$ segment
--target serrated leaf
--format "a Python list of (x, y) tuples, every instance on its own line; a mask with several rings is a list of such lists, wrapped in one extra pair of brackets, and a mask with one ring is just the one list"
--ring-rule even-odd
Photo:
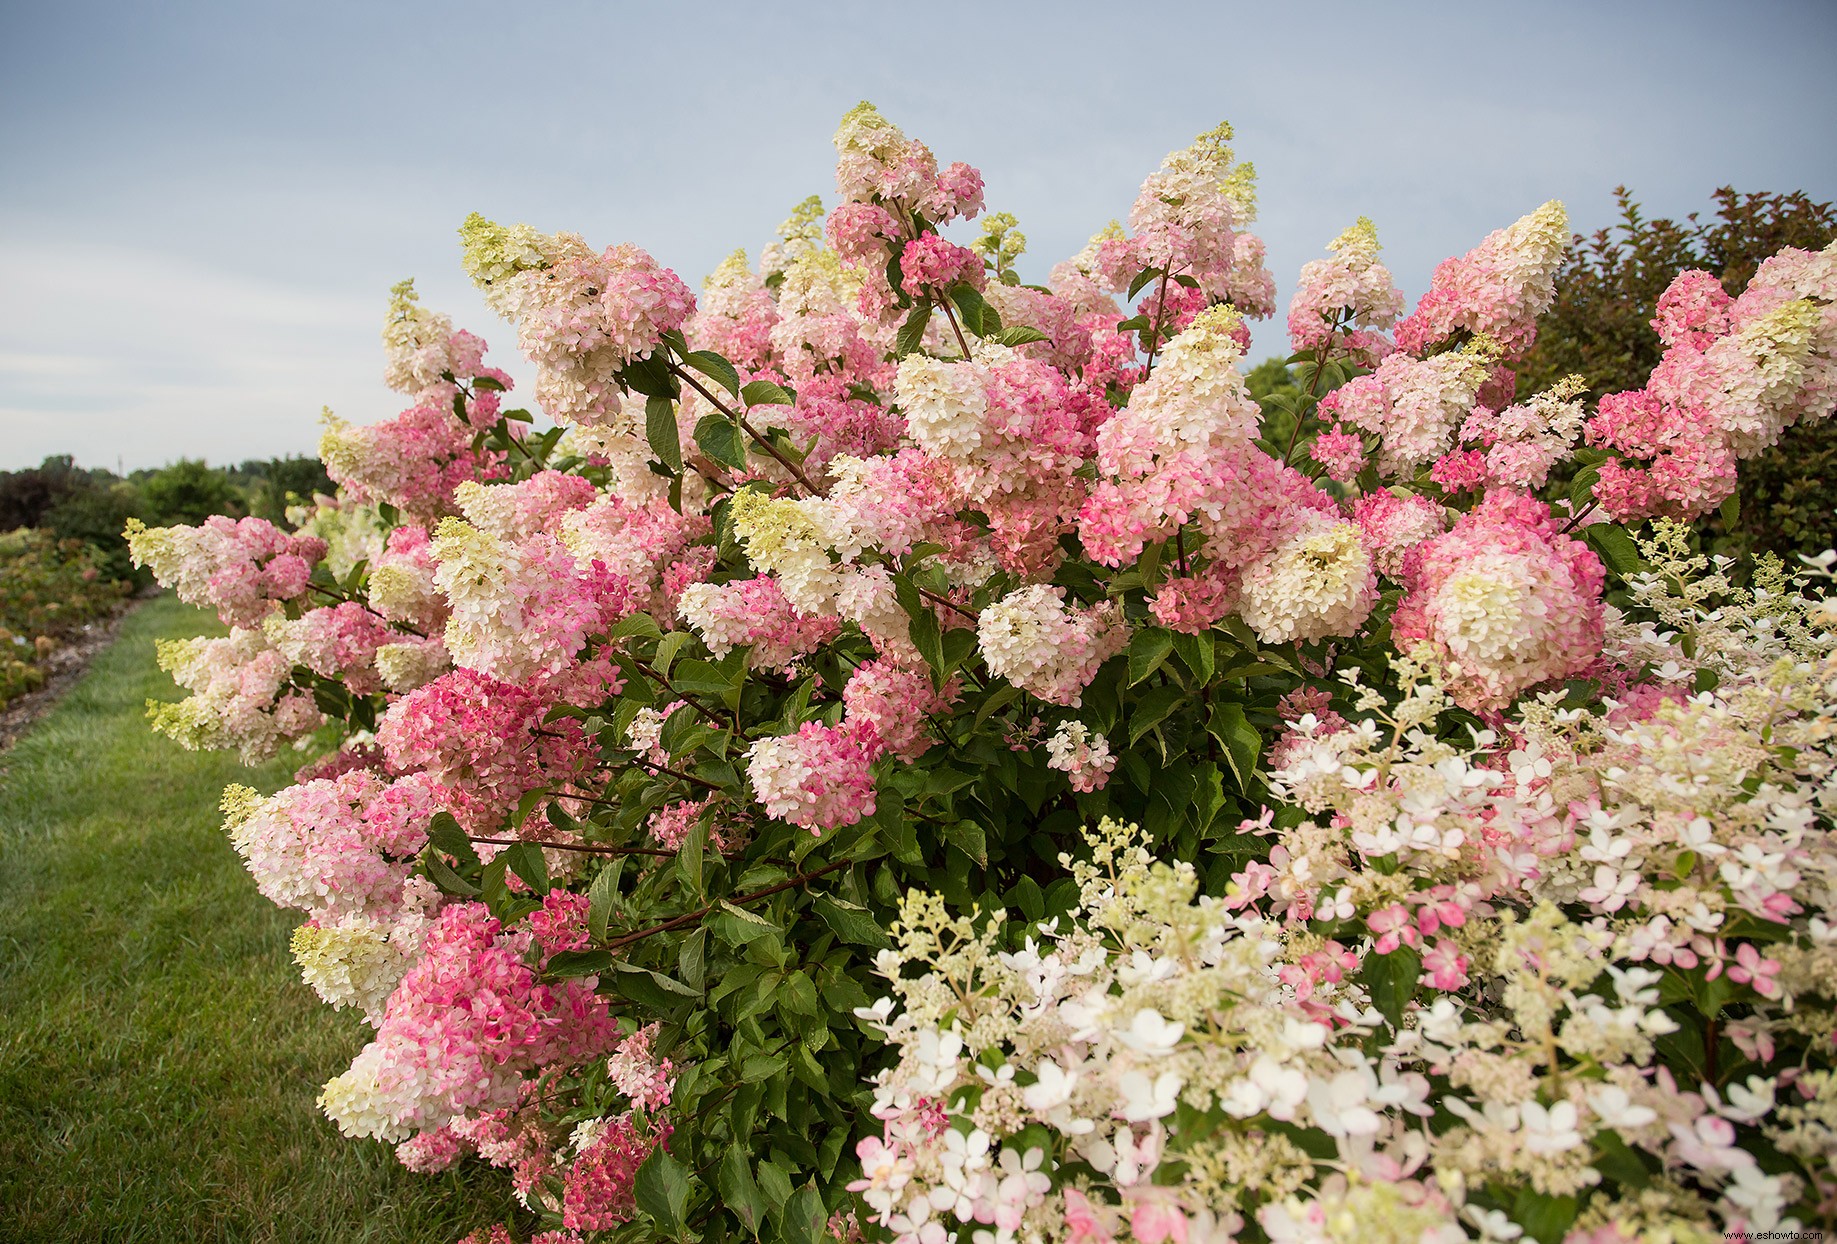
[(1002, 329), (989, 338), (1004, 346), (1015, 347), (1035, 342), (1051, 340), (1049, 335), (1036, 328), (1023, 325), (1017, 325)]
[(783, 387), (774, 382), (766, 380), (754, 380), (744, 385), (740, 391), (741, 398), (749, 407), (759, 405), (793, 405), (795, 401), (794, 395)]
[(505, 823), (505, 828), (512, 834), (518, 833), (535, 809), (548, 795), (548, 787), (538, 787), (523, 794), (514, 810)]
[(684, 631), (666, 633), (659, 642), (651, 663), (652, 667), (667, 680), (671, 666), (684, 647), (693, 641), (694, 637), (692, 633)]
[(685, 878), (698, 898), (703, 895), (704, 861), (710, 833), (708, 818), (704, 816), (695, 819), (679, 850), (678, 857)]
[(766, 1159), (759, 1162), (756, 1169), (758, 1186), (775, 1213), (785, 1205), (793, 1193), (793, 1186), (785, 1172), (776, 1162)]
[(813, 902), (814, 910), (842, 941), (875, 949), (886, 948), (890, 943), (885, 931), (866, 908), (828, 895), (818, 895)]
[(700, 999), (700, 992), (663, 974), (637, 967), (620, 960), (613, 963), (616, 987), (622, 995), (639, 1004), (657, 1010), (671, 1010), (689, 1000)]
[(827, 1237), (828, 1213), (815, 1187), (806, 1186), (795, 1193), (787, 1200), (781, 1212), (782, 1236), (786, 1244), (823, 1244)]
[(746, 1229), (757, 1238), (768, 1211), (768, 1205), (755, 1180), (745, 1150), (735, 1143), (726, 1149), (716, 1175), (716, 1186), (726, 1207), (734, 1212)]
[(1642, 565), (1634, 539), (1622, 528), (1612, 523), (1597, 523), (1584, 528), (1583, 535), (1586, 541), (1595, 548), (1609, 568), (1622, 577), (1637, 573)]
[(1137, 630), (1131, 638), (1128, 651), (1129, 679), (1130, 685), (1139, 684), (1155, 672), (1173, 651), (1174, 641), (1172, 631), (1156, 627), (1144, 627)]
[(923, 341), (932, 311), (932, 304), (927, 300), (922, 300), (916, 304), (897, 334), (895, 346), (895, 357), (902, 357), (919, 349)]
[(745, 433), (732, 421), (719, 413), (710, 413), (698, 422), (694, 435), (697, 445), (713, 461), (740, 471), (746, 467)]
[(546, 895), (551, 887), (547, 862), (542, 848), (535, 843), (523, 842), (504, 848), (502, 855), (508, 869), (519, 877), (537, 894)]
[(1262, 747), (1262, 736), (1248, 720), (1241, 705), (1236, 703), (1224, 703), (1215, 705), (1208, 719), (1208, 731), (1222, 746), (1241, 790), (1248, 790)]
[(1136, 275), (1130, 284), (1127, 295), (1127, 300), (1133, 301), (1136, 296), (1148, 285), (1158, 278), (1161, 274), (1161, 270), (1157, 268), (1149, 268), (1143, 270)]
[(588, 923), (590, 935), (594, 941), (605, 941), (610, 917), (618, 896), (618, 885), (623, 868), (624, 858), (620, 857), (602, 869), (589, 889), (589, 906)]
[(739, 374), (733, 364), (720, 354), (707, 350), (698, 350), (685, 354), (684, 363), (714, 380), (731, 393), (738, 395), (741, 389)]
[(464, 896), (477, 896), (480, 892), (479, 888), (464, 880), (435, 852), (430, 850), (423, 855), (423, 864), (430, 880), (445, 893)]
[(543, 969), (545, 976), (556, 979), (572, 978), (599, 974), (612, 967), (613, 957), (609, 951), (591, 950), (560, 951), (550, 956)]
[(662, 1147), (655, 1148), (638, 1171), (634, 1184), (635, 1199), (639, 1207), (651, 1217), (665, 1235), (679, 1236), (686, 1227), (685, 1215), (689, 1191), (688, 1170)]
[(980, 292), (966, 284), (960, 284), (951, 288), (950, 295), (962, 318), (964, 331), (976, 336), (983, 336), (985, 313), (988, 307)]
[(1417, 990), (1422, 970), (1420, 954), (1412, 947), (1400, 946), (1387, 954), (1381, 955), (1374, 953), (1367, 957), (1362, 975), (1374, 1005), (1396, 1031), (1401, 1031), (1404, 1012)]
[(1579, 513), (1593, 502), (1593, 490), (1600, 477), (1600, 467), (1595, 465), (1588, 465), (1579, 470), (1571, 481), (1569, 494), (1571, 512)]
[(942, 644), (942, 633), (936, 614), (926, 607), (910, 619), (909, 632), (911, 640), (934, 674), (934, 682), (941, 681), (946, 672), (946, 667)]
[(669, 398), (651, 397), (646, 402), (646, 435), (651, 451), (673, 474), (682, 470), (679, 435), (674, 403)]
[(818, 1014), (818, 1000), (814, 984), (804, 972), (800, 970), (792, 972), (783, 979), (774, 993), (774, 1005), (791, 1014), (814, 1016)]
[(1129, 718), (1129, 735), (1131, 747), (1135, 745), (1148, 731), (1159, 725), (1187, 695), (1182, 688), (1170, 684), (1151, 688), (1131, 710)]
[(637, 637), (658, 638), (662, 632), (655, 619), (649, 613), (634, 613), (616, 623), (608, 634), (614, 639)]
[(476, 850), (470, 838), (450, 813), (443, 811), (432, 816), (428, 831), (428, 840), (436, 847), (464, 863), (476, 866), (479, 862)]
[(949, 843), (961, 850), (981, 867), (987, 867), (988, 862), (987, 855), (986, 837), (982, 826), (974, 821), (964, 819), (944, 825), (941, 830), (942, 837)]
[(1578, 1215), (1579, 1201), (1574, 1195), (1556, 1196), (1538, 1193), (1528, 1184), (1518, 1189), (1512, 1212), (1512, 1219), (1524, 1229), (1526, 1238), (1542, 1244), (1561, 1244)]
[(1210, 634), (1175, 633), (1174, 646), (1182, 661), (1193, 675), (1197, 686), (1203, 686), (1211, 681), (1215, 668), (1213, 639)]

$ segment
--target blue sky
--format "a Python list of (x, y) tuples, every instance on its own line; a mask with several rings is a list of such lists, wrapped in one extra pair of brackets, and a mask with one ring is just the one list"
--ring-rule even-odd
[[(1298, 268), (1358, 214), (1372, 216), (1405, 294), (1419, 295), (1435, 262), (1554, 196), (1585, 233), (1610, 221), (1614, 185), (1632, 185), (1651, 215), (1702, 210), (1716, 185), (1837, 195), (1837, 4), (1807, 3), (1229, 4), (1099, 4), (809, 4), (149, 3), (8, 4), (0, 9), (0, 469), (68, 451), (85, 465), (135, 468), (193, 455), (220, 462), (312, 450), (322, 405), (360, 423), (394, 414), (398, 402), (381, 384), (378, 327), (389, 284), (413, 275), (425, 298), (514, 358), (514, 334), (486, 311), (459, 269), (455, 228), (468, 211), (646, 247), (694, 284), (735, 245), (756, 253), (791, 205), (813, 191), (833, 200), (830, 136), (841, 113), (865, 97), (939, 154), (983, 169), (991, 208), (1015, 212), (1031, 244), (1021, 270), (1035, 280), (1127, 205), (1161, 156), (1226, 118), (1260, 173), (1262, 233), (1284, 304)], [(1282, 349), (1279, 321), (1258, 327), (1255, 357)]]

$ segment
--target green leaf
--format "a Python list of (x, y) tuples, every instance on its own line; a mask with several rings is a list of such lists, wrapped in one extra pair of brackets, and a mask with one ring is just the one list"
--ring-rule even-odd
[(774, 1005), (791, 1014), (814, 1016), (819, 1015), (816, 989), (808, 976), (800, 970), (791, 973), (785, 977), (774, 994)]
[(932, 304), (927, 300), (922, 300), (917, 303), (897, 334), (894, 357), (903, 357), (920, 349), (932, 312)]
[(548, 787), (538, 787), (524, 793), (515, 809), (505, 823), (506, 830), (513, 835), (517, 834), (536, 808), (548, 795)]
[(474, 389), (501, 392), (506, 391), (503, 383), (490, 376), (478, 376), (472, 378), (471, 382)]
[(665, 1235), (680, 1236), (686, 1227), (685, 1215), (689, 1190), (688, 1172), (684, 1166), (671, 1157), (667, 1150), (658, 1146), (637, 1173), (634, 1185), (636, 1202), (657, 1224)]
[(1235, 703), (1216, 704), (1208, 720), (1208, 731), (1222, 746), (1241, 790), (1248, 790), (1261, 751), (1262, 737), (1246, 717), (1242, 705)]
[(732, 363), (720, 354), (707, 350), (696, 350), (684, 356), (684, 363), (708, 376), (735, 395), (740, 394), (740, 381), (738, 372)]
[(669, 398), (651, 397), (646, 402), (646, 430), (649, 446), (658, 459), (675, 474), (682, 469), (679, 434), (674, 404)]
[(948, 824), (940, 830), (945, 841), (959, 848), (980, 866), (986, 868), (988, 863), (985, 832), (978, 822), (965, 819)]
[(990, 339), (1004, 346), (1015, 347), (1035, 342), (1051, 340), (1048, 334), (1030, 326), (1018, 325), (1003, 329), (992, 335)]
[(755, 380), (744, 385), (740, 391), (741, 398), (749, 407), (759, 405), (793, 405), (795, 401), (793, 394), (774, 382), (765, 380)]
[(884, 930), (865, 907), (827, 895), (818, 895), (812, 904), (817, 913), (842, 941), (875, 949), (886, 948), (890, 943)]
[(560, 951), (550, 957), (544, 967), (544, 976), (557, 979), (596, 975), (610, 969), (614, 958), (608, 950), (579, 950), (574, 951)]
[(793, 1187), (783, 1169), (770, 1159), (759, 1161), (757, 1169), (758, 1186), (775, 1213), (783, 1208), (792, 1195)]
[(679, 849), (678, 858), (684, 876), (697, 897), (704, 896), (704, 863), (710, 832), (707, 816), (700, 816), (694, 822)]
[(700, 999), (700, 992), (663, 974), (636, 967), (622, 960), (613, 962), (616, 987), (622, 995), (644, 1006), (657, 1010), (670, 1010), (689, 1000)]
[(1532, 1187), (1525, 1185), (1519, 1187), (1511, 1216), (1516, 1223), (1524, 1228), (1526, 1238), (1544, 1244), (1560, 1244), (1577, 1217), (1579, 1206), (1578, 1198), (1572, 1195), (1556, 1196), (1537, 1193)]
[(1421, 956), (1414, 948), (1400, 945), (1388, 954), (1368, 956), (1362, 974), (1374, 1004), (1389, 1022), (1394, 1030), (1401, 1031), (1403, 1013), (1416, 992), (1422, 969)]
[(734, 1212), (747, 1230), (757, 1237), (768, 1210), (768, 1205), (753, 1176), (746, 1151), (736, 1144), (726, 1149), (716, 1175), (716, 1186), (726, 1207)]
[(935, 612), (928, 608), (921, 608), (920, 612), (911, 618), (909, 628), (910, 638), (934, 674), (934, 681), (941, 681), (946, 672), (940, 625)]
[(667, 680), (671, 665), (682, 649), (694, 640), (694, 635), (689, 632), (669, 632), (659, 642), (651, 663), (652, 667)]
[(1161, 270), (1157, 268), (1147, 268), (1138, 273), (1132, 281), (1128, 289), (1127, 300), (1131, 301), (1149, 284), (1162, 275)]
[(1652, 1173), (1639, 1156), (1616, 1131), (1604, 1129), (1595, 1134), (1592, 1139), (1597, 1152), (1592, 1164), (1605, 1176), (1626, 1188), (1643, 1188), (1650, 1184)]
[(1135, 632), (1130, 641), (1128, 655), (1130, 685), (1139, 684), (1156, 671), (1173, 651), (1174, 641), (1172, 631), (1157, 627), (1143, 627)]
[(1215, 669), (1214, 658), (1214, 644), (1210, 634), (1175, 633), (1174, 646), (1182, 661), (1193, 674), (1196, 681), (1194, 685), (1203, 686), (1210, 682)]
[(1597, 523), (1584, 528), (1582, 533), (1586, 541), (1594, 547), (1609, 568), (1622, 577), (1637, 573), (1642, 567), (1636, 544), (1623, 527), (1609, 523)]
[(1569, 493), (1571, 511), (1578, 514), (1593, 501), (1593, 490), (1600, 477), (1600, 466), (1590, 465), (1578, 471), (1572, 481)]
[(423, 853), (422, 862), (428, 876), (442, 892), (462, 896), (474, 896), (480, 893), (479, 888), (466, 881), (434, 851), (430, 850)]
[(736, 948), (763, 937), (777, 937), (778, 926), (730, 903), (722, 902), (719, 912), (712, 914), (705, 923), (720, 940)]
[(522, 842), (505, 848), (503, 854), (508, 868), (540, 895), (546, 895), (551, 888), (547, 863), (542, 847), (534, 843)]
[(1728, 496), (1719, 509), (1720, 518), (1726, 530), (1732, 531), (1736, 529), (1739, 522), (1741, 509), (1740, 494), (1738, 489)]
[(807, 1186), (794, 1193), (786, 1202), (781, 1213), (782, 1235), (786, 1244), (824, 1244), (827, 1237), (828, 1213), (815, 1187)]
[(620, 857), (600, 870), (589, 889), (589, 909), (588, 922), (590, 935), (595, 942), (606, 940), (608, 926), (614, 905), (617, 901), (619, 880), (624, 867), (624, 857)]
[(707, 932), (705, 928), (700, 928), (692, 935), (684, 939), (678, 952), (678, 967), (685, 984), (694, 989), (702, 991), (705, 987), (705, 955)]
[(976, 336), (983, 336), (985, 315), (989, 310), (981, 294), (972, 285), (960, 284), (950, 290), (951, 299), (961, 314), (965, 331)]
[(450, 813), (443, 811), (435, 814), (430, 823), (428, 833), (429, 843), (464, 863), (476, 866), (480, 861), (471, 839)]
[(617, 375), (628, 388), (649, 397), (677, 397), (679, 387), (670, 372), (667, 362), (656, 352), (627, 364)]
[(712, 413), (705, 416), (698, 422), (694, 435), (697, 445), (713, 461), (737, 470), (746, 468), (746, 454), (744, 432), (732, 421), (719, 413)]
[(1165, 685), (1151, 688), (1133, 709), (1129, 718), (1129, 734), (1131, 747), (1135, 745), (1141, 737), (1165, 719), (1180, 702), (1186, 698), (1186, 692), (1178, 686)]
[(663, 633), (655, 620), (649, 613), (634, 613), (619, 621), (609, 632), (609, 636), (614, 639), (620, 639), (636, 637), (657, 638)]

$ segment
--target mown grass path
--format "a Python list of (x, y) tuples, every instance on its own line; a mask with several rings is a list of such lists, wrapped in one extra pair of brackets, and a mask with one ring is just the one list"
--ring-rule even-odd
[(347, 1064), (367, 1032), (355, 1015), (333, 1013), (300, 983), (286, 944), (294, 920), (260, 898), (220, 829), (215, 807), (222, 786), (236, 780), (270, 791), (287, 782), (296, 757), (251, 772), (223, 754), (190, 754), (148, 733), (144, 701), (176, 695), (153, 661), (154, 639), (203, 633), (204, 615), (164, 596), (140, 608), (69, 695), (0, 759), (0, 1240), (101, 1242), (274, 1241), (289, 1244), (420, 1241), (443, 1243), (508, 1212), (508, 1189), (500, 1176), (474, 1168), (461, 1189), (458, 1175), (414, 1176), (401, 1169), (386, 1145), (342, 1139), (313, 1105), (320, 1084)]

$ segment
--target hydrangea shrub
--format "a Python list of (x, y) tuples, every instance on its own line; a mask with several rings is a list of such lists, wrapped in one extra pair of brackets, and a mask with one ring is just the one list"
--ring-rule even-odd
[(234, 629), (160, 654), (192, 696), (154, 709), (155, 725), (185, 745), (236, 748), (248, 759), (330, 741), (281, 793), (226, 792), (227, 830), (265, 896), (304, 915), (292, 947), (308, 984), (375, 1032), (319, 1100), (344, 1133), (390, 1141), (417, 1171), (477, 1160), (508, 1170), (531, 1216), (488, 1240), (686, 1239), (933, 1244), (1521, 1239), (1606, 1244), (1830, 1227), (1837, 1208), (1835, 651), (1824, 571), (1702, 557), (1686, 524), (1730, 496), (1740, 463), (1837, 403), (1837, 250), (1781, 252), (1732, 300), (1699, 273), (1681, 273), (1658, 309), (1667, 355), (1644, 388), (1588, 403), (1584, 378), (1515, 392), (1569, 238), (1561, 204), (1549, 203), (1443, 264), (1409, 314), (1362, 219), (1304, 268), (1287, 312), (1298, 384), (1257, 405), (1240, 371), (1247, 319), (1275, 312), (1248, 168), (1221, 127), (1163, 161), (1131, 209), (1038, 287), (1020, 282), (1018, 222), (998, 213), (967, 246), (940, 231), (983, 210), (983, 183), (862, 105), (836, 135), (838, 205), (802, 204), (756, 265), (737, 252), (697, 294), (641, 250), (468, 219), (464, 264), (537, 368), (540, 433), (475, 339), (397, 287), (383, 336), (404, 414), (364, 428), (329, 419), (321, 454), (338, 487), (283, 532), (257, 520), (131, 533), (137, 558)]

